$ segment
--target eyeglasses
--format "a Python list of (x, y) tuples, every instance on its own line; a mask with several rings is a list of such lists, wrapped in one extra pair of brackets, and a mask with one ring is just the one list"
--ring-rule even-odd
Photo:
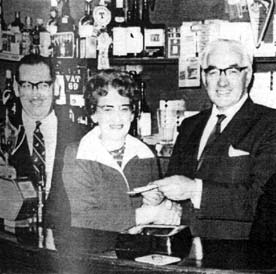
[(131, 113), (132, 109), (131, 105), (129, 104), (123, 104), (125, 105), (121, 105), (116, 108), (112, 105), (97, 105), (97, 108), (101, 109), (102, 112), (108, 115), (113, 115), (116, 110), (120, 112), (122, 115)]
[(220, 69), (214, 66), (209, 66), (208, 68), (204, 69), (204, 71), (207, 75), (208, 76), (216, 79), (220, 77), (222, 73), (228, 78), (237, 78), (240, 76), (241, 72), (247, 68), (247, 66), (242, 67), (234, 65), (229, 67), (228, 67), (224, 69)]
[(52, 84), (54, 82), (50, 81), (40, 81), (36, 83), (31, 82), (27, 81), (19, 81), (19, 83), (20, 87), (24, 90), (33, 90), (36, 86), (37, 90), (43, 91), (47, 91)]

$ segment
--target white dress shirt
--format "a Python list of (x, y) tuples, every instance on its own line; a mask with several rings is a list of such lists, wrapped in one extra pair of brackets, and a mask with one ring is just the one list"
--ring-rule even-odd
[[(45, 144), (45, 158), (46, 164), (45, 168), (46, 174), (46, 196), (47, 198), (50, 190), (53, 172), (57, 140), (57, 125), (58, 121), (54, 111), (52, 111), (48, 116), (41, 121), (40, 130), (43, 135), (44, 140)], [(36, 126), (36, 121), (30, 117), (23, 111), (22, 114), (22, 118), (27, 138), (29, 150), (32, 156), (33, 144), (33, 133)]]
[[(211, 114), (203, 132), (200, 142), (199, 147), (199, 148), (197, 157), (198, 161), (204, 149), (210, 134), (215, 126), (217, 122), (217, 116), (218, 114), (222, 114), (226, 115), (226, 118), (222, 121), (221, 126), (221, 132), (223, 131), (228, 124), (232, 119), (233, 117), (239, 110), (248, 98), (248, 94), (246, 92), (243, 97), (234, 105), (230, 107), (226, 110), (222, 112), (217, 109), (216, 105), (213, 105)], [(196, 185), (196, 189), (195, 194), (191, 199), (192, 202), (195, 208), (200, 208), (202, 192), (203, 185), (202, 184), (202, 180), (197, 178), (195, 178)]]

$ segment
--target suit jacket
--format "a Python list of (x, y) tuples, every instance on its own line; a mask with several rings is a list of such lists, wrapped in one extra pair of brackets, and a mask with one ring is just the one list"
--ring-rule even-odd
[(179, 133), (169, 165), (167, 175), (184, 175), (192, 179), (197, 178), (202, 179), (203, 183), (201, 206), (199, 210), (194, 209), (190, 200), (183, 202), (183, 222), (190, 223), (194, 234), (207, 237), (231, 239), (247, 238), (249, 233), (258, 198), (262, 192), (262, 187), (271, 175), (275, 172), (276, 166), (276, 111), (254, 103), (248, 98), (245, 103), (232, 119), (210, 149), (199, 170), (197, 170), (197, 157), (200, 140), (204, 129), (211, 113), (210, 109), (202, 112), (197, 115), (184, 120), (180, 128)]
[[(68, 117), (68, 110), (64, 107), (56, 107), (55, 112), (58, 120), (57, 137), (57, 142), (54, 162), (52, 180), (50, 192), (47, 200), (44, 206), (44, 218), (45, 226), (47, 227), (63, 229), (68, 225), (70, 226), (70, 205), (64, 188), (61, 174), (63, 167), (63, 159), (65, 148), (69, 143), (80, 140), (83, 135), (88, 131), (88, 128), (71, 122)], [(14, 166), (17, 172), (17, 177), (28, 177), (34, 181), (34, 171), (30, 151), (29, 151), (27, 139), (22, 121), (21, 121), (19, 136), (17, 142), (17, 149), (10, 159), (10, 165)]]
[(266, 184), (264, 188), (264, 193), (260, 197), (258, 203), (254, 220), (252, 226), (250, 234), (250, 239), (254, 241), (269, 242), (276, 241), (276, 174), (274, 174), (269, 180)]

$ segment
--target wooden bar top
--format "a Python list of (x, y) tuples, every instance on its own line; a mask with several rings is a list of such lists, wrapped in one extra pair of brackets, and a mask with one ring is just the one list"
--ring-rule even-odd
[(163, 266), (158, 266), (122, 259), (118, 259), (114, 251), (116, 240), (118, 234), (113, 232), (101, 231), (86, 229), (71, 228), (68, 232), (61, 236), (56, 236), (55, 240), (59, 251), (40, 249), (36, 247), (33, 240), (27, 234), (15, 235), (0, 232), (0, 273), (60, 273), (96, 273), (94, 274), (108, 273), (202, 273), (276, 273), (276, 244), (250, 243), (249, 241), (225, 240), (212, 240), (202, 239), (204, 257), (202, 261), (197, 261), (185, 258), (180, 262), (176, 264)]

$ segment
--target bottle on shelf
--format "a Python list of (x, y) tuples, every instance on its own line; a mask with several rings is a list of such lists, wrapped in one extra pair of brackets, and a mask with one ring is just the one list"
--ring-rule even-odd
[[(46, 33), (46, 30), (44, 26), (43, 25), (43, 19), (37, 17), (36, 24), (32, 30), (31, 33), (32, 45), (31, 49), (31, 53), (36, 54), (42, 54), (40, 44), (44, 45), (46, 39), (41, 33)], [(44, 38), (45, 40), (43, 40)]]
[(143, 26), (144, 46), (144, 56), (153, 57), (165, 57), (165, 46), (166, 26), (163, 24), (155, 24), (151, 23), (150, 19), (149, 4), (149, 0), (143, 0), (142, 17)]
[(75, 32), (76, 28), (74, 21), (74, 20), (71, 15), (70, 9), (69, 0), (63, 0), (63, 4), (62, 8), (61, 15), (58, 25), (58, 32)]
[(97, 31), (95, 27), (94, 26), (94, 20), (92, 12), (92, 0), (86, 0), (85, 3), (85, 9), (84, 16), (81, 17), (79, 21), (79, 29), (78, 27), (80, 41), (79, 42), (80, 46), (79, 53), (80, 58), (96, 58), (97, 42)]
[(13, 22), (10, 25), (10, 30), (14, 33), (21, 33), (24, 26), (24, 25), (21, 20), (20, 13), (21, 12), (17, 11), (15, 13), (15, 17)]
[(151, 111), (148, 105), (146, 97), (146, 90), (145, 92), (146, 86), (144, 81), (141, 81), (140, 84), (140, 99), (138, 103), (138, 111), (139, 115), (138, 120), (138, 136), (142, 138), (142, 137), (151, 135)]
[(143, 52), (143, 41), (142, 26), (140, 18), (140, 15), (139, 0), (133, 0), (131, 11), (130, 10), (128, 11), (127, 22), (127, 34), (128, 32), (127, 41), (127, 56), (130, 57), (141, 57)]
[(56, 40), (54, 46), (54, 56), (56, 57), (67, 58), (71, 58), (78, 57), (78, 35), (76, 26), (70, 12), (69, 0), (63, 0), (63, 3), (61, 13), (58, 24), (58, 33), (61, 33), (60, 34)]
[(22, 55), (26, 55), (30, 53), (32, 42), (31, 37), (31, 33), (33, 28), (32, 23), (32, 19), (30, 16), (26, 16), (25, 19), (25, 25), (23, 29), (22, 30), (22, 36), (21, 53)]
[(113, 41), (113, 50), (112, 54), (114, 57), (119, 56), (127, 56), (127, 40), (128, 32), (125, 18), (124, 5), (124, 0), (116, 0), (115, 3), (113, 21), (112, 25)]
[(58, 29), (58, 5), (57, 0), (51, 0), (50, 17), (46, 24), (46, 30), (52, 35), (56, 34)]
[(129, 133), (133, 136), (136, 137), (138, 137), (138, 124), (139, 112), (139, 108), (140, 102), (139, 104), (140, 94), (139, 85), (141, 78), (140, 80), (140, 75), (134, 70), (128, 72), (132, 76), (136, 83), (136, 88), (134, 92), (134, 99), (135, 97), (134, 104), (133, 108), (134, 107), (133, 111), (134, 117), (130, 127)]
[(18, 127), (19, 123), (20, 123), (21, 107), (19, 100), (19, 99), (15, 94), (14, 87), (13, 89), (13, 84), (12, 71), (8, 68), (5, 73), (5, 87), (2, 93), (2, 101), (6, 109), (9, 120), (12, 124), (14, 126)]
[(3, 4), (3, 0), (0, 0), (0, 20), (1, 30), (4, 30), (4, 32), (7, 28), (6, 21), (5, 23), (4, 17)]

